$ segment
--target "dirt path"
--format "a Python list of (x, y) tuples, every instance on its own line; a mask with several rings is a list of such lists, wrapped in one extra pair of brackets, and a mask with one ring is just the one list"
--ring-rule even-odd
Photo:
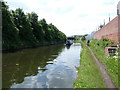
[(103, 66), (96, 57), (90, 48), (88, 47), (90, 51), (90, 52), (92, 55), (100, 70), (104, 79), (105, 83), (108, 88), (116, 88), (111, 79), (107, 73), (104, 67)]

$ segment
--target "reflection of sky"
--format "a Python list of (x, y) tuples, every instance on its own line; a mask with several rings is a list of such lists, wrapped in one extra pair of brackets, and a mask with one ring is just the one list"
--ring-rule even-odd
[(57, 57), (58, 61), (59, 62), (55, 62), (58, 64), (62, 64), (61, 63), (67, 66), (72, 67), (74, 67), (77, 66), (75, 67), (79, 66), (80, 54), (80, 48), (77, 48), (80, 46), (71, 46), (70, 49), (65, 48), (63, 52)]
[(80, 50), (81, 50), (79, 45), (74, 46), (73, 44), (70, 48), (70, 49), (65, 48), (53, 62), (49, 62), (54, 64), (49, 64), (45, 67), (47, 70), (43, 72), (40, 69), (39, 72), (36, 76), (32, 76), (26, 77), (24, 78), (24, 82), (20, 84), (14, 84), (10, 87), (13, 88), (72, 88), (73, 83), (76, 77), (76, 71), (75, 67), (79, 66), (80, 54)]

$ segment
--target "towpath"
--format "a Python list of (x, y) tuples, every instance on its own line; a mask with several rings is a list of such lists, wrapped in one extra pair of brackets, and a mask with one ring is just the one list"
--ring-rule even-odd
[(90, 51), (90, 52), (98, 66), (101, 72), (104, 79), (105, 83), (108, 88), (116, 88), (112, 81), (110, 77), (103, 66), (96, 57), (90, 48), (91, 47), (88, 47)]

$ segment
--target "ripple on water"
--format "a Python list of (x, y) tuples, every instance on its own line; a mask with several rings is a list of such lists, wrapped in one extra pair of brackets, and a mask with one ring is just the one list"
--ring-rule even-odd
[[(13, 88), (21, 88), (19, 87), (28, 88), (34, 88), (32, 87), (37, 88), (71, 88), (73, 87), (73, 83), (76, 78), (76, 76), (77, 72), (75, 67), (79, 66), (80, 54), (80, 47), (79, 45), (81, 44), (74, 44), (68, 49), (64, 48), (61, 53), (60, 52), (58, 56), (54, 55), (52, 55), (52, 56), (57, 58), (52, 61), (49, 61), (49, 60), (46, 62), (47, 64), (44, 68), (38, 67), (38, 71), (39, 70), (37, 75), (35, 76), (29, 76), (24, 79), (24, 80), (25, 81), (20, 84), (14, 84), (10, 87)], [(46, 69), (42, 72), (41, 71), (42, 69)]]

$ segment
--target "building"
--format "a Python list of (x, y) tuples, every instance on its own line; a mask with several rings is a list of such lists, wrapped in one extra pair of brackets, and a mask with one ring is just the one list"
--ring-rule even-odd
[(93, 30), (93, 32), (85, 37), (87, 39), (93, 39), (94, 37), (95, 30), (94, 32)]
[(115, 43), (120, 43), (120, 1), (117, 6), (117, 16), (107, 24), (99, 30), (94, 33), (94, 39), (98, 39), (98, 40), (102, 38), (106, 38), (110, 40), (117, 42)]

